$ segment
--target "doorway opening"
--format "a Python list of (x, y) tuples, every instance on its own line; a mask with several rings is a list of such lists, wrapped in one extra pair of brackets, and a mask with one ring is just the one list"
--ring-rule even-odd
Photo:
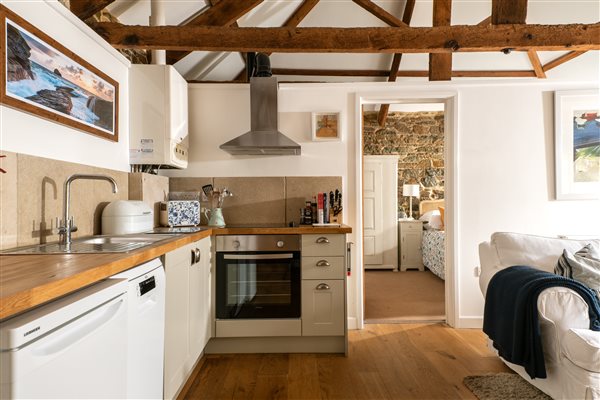
[(381, 104), (362, 104), (362, 169), (363, 263), (364, 323), (390, 323), (435, 322), (446, 320), (445, 287), (446, 270), (445, 265), (445, 229), (444, 225), (445, 209), (445, 102), (390, 104), (386, 114), (381, 112)]

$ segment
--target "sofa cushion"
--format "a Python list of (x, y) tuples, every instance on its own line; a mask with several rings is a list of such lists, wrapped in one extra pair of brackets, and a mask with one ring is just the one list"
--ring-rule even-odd
[(562, 342), (562, 349), (564, 356), (568, 358), (572, 363), (586, 370), (594, 372), (600, 372), (600, 333), (586, 329), (570, 329), (565, 335)]
[(588, 243), (593, 243), (600, 244), (600, 239), (580, 240), (562, 239), (516, 233), (498, 232), (492, 234), (491, 241), (492, 246), (496, 249), (501, 266), (505, 267), (517, 265), (523, 265), (535, 267), (549, 272), (553, 272), (558, 259), (565, 249), (573, 253), (580, 249)]
[(592, 242), (575, 253), (564, 250), (555, 267), (555, 273), (570, 278), (572, 278), (584, 284), (595, 291), (600, 299), (600, 246), (595, 246)]

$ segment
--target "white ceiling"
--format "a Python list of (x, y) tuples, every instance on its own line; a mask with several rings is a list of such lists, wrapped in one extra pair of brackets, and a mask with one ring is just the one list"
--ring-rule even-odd
[[(318, 54), (271, 54), (272, 68), (389, 70), (392, 58), (391, 54), (344, 54), (340, 53)], [(538, 24), (595, 23), (600, 20), (600, 0), (529, 0), (528, 7), (527, 23)], [(176, 68), (187, 80), (230, 81), (245, 67), (240, 53), (194, 52), (175, 64)], [(303, 27), (370, 27), (387, 25), (350, 0), (321, 0), (298, 26)], [(527, 54), (518, 51), (507, 55), (498, 53), (459, 53), (453, 55), (453, 70), (532, 70)], [(300, 4), (302, 0), (266, 0), (237, 21), (241, 27), (280, 27)], [(477, 24), (491, 14), (491, 0), (454, 0), (452, 4), (452, 25)], [(150, 0), (117, 0), (107, 8), (124, 24), (139, 25), (148, 25), (150, 13)], [(204, 0), (163, 0), (166, 4), (166, 25), (176, 25), (208, 6)], [(410, 26), (431, 26), (433, 0), (417, 0)], [(307, 76), (282, 76), (279, 80), (296, 81), (385, 81), (386, 77), (329, 77)], [(428, 70), (428, 54), (405, 54), (399, 70)], [(405, 0), (375, 0), (376, 4), (401, 19)], [(564, 52), (540, 52), (539, 56), (543, 64), (564, 54)]]

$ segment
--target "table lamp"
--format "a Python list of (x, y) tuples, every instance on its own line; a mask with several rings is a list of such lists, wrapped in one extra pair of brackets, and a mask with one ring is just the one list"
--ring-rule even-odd
[(409, 198), (409, 209), (408, 218), (409, 220), (413, 220), (412, 213), (413, 212), (412, 207), (412, 197), (414, 196), (418, 198), (419, 198), (420, 194), (420, 186), (417, 184), (404, 184), (403, 187), (403, 196), (408, 196)]

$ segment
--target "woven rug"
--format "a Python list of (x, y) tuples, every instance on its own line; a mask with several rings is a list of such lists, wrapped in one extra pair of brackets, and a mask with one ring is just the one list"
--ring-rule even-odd
[(553, 399), (523, 379), (518, 374), (506, 373), (498, 373), (496, 374), (473, 376), (468, 376), (464, 378), (463, 383), (479, 400), (552, 400)]

